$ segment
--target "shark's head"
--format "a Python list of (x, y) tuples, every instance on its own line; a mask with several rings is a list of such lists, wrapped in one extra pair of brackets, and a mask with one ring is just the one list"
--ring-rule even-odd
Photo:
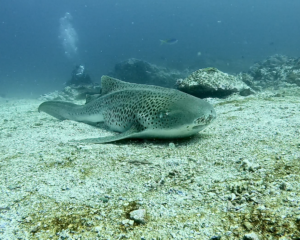
[(164, 108), (159, 110), (149, 118), (141, 123), (146, 127), (144, 134), (149, 132), (149, 136), (153, 137), (155, 136), (161, 138), (170, 138), (187, 137), (196, 134), (202, 130), (210, 124), (216, 117), (216, 113), (212, 105), (205, 101), (189, 95), (187, 98), (174, 99)]

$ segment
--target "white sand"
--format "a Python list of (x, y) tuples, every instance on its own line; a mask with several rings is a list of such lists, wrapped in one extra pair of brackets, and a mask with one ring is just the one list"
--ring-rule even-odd
[[(112, 144), (93, 145), (68, 143), (69, 140), (97, 137), (112, 133), (85, 124), (69, 121), (59, 121), (44, 113), (38, 113), (37, 108), (41, 101), (35, 100), (0, 100), (0, 239), (220, 239), (242, 239), (247, 233), (262, 239), (295, 239), (300, 236), (300, 194), (299, 190), (300, 152), (300, 96), (275, 97), (267, 93), (244, 98), (235, 96), (225, 100), (213, 100), (218, 116), (215, 122), (198, 135), (190, 139), (161, 141), (126, 140)], [(140, 224), (129, 219), (130, 212), (137, 209), (146, 209), (146, 224)]]

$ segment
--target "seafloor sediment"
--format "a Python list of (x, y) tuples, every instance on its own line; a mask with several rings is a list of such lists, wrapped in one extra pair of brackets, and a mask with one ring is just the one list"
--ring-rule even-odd
[[(0, 239), (211, 239), (300, 239), (300, 189), (299, 185), (300, 175), (300, 95), (266, 92), (246, 97), (233, 96), (222, 100), (210, 99), (216, 109), (218, 117), (209, 127), (195, 137), (178, 140), (126, 140), (110, 144), (95, 145), (72, 143), (68, 141), (111, 134), (111, 132), (82, 123), (70, 121), (59, 121), (48, 115), (36, 111), (41, 102), (37, 100), (0, 100)], [(145, 209), (139, 212), (134, 218), (133, 210)]]

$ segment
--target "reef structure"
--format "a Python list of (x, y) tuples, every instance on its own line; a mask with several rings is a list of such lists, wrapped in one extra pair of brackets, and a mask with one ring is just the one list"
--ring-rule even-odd
[(275, 88), (288, 87), (290, 84), (300, 86), (300, 58), (294, 58), (283, 55), (276, 54), (272, 56), (261, 62), (254, 64), (250, 69), (248, 73), (250, 77), (243, 76), (248, 79), (248, 81), (252, 82), (252, 85), (263, 89), (270, 88)]
[(226, 97), (234, 93), (237, 93), (243, 96), (247, 96), (254, 93), (254, 90), (242, 81), (241, 75), (234, 76), (223, 72), (215, 68), (203, 68), (205, 69), (200, 69), (194, 72), (185, 79), (179, 79), (177, 82), (177, 88), (182, 91), (201, 98), (212, 97)]
[(100, 94), (101, 90), (100, 85), (96, 83), (92, 83), (94, 84), (86, 85), (74, 85), (74, 84), (67, 86), (66, 85), (62, 91), (56, 91), (42, 95), (39, 99), (43, 101), (51, 100), (68, 101), (81, 100), (85, 100), (88, 94), (89, 95), (95, 95)]
[(169, 69), (164, 67), (160, 67), (145, 61), (133, 58), (131, 58), (116, 64), (113, 71), (108, 74), (108, 75), (127, 82), (142, 84), (158, 85), (159, 86), (173, 88), (176, 82), (176, 79), (185, 77), (188, 75), (176, 70)]

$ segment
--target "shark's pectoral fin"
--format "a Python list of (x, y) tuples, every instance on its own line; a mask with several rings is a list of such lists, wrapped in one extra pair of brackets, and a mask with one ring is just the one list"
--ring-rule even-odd
[(71, 142), (84, 143), (88, 143), (99, 144), (112, 142), (128, 138), (134, 137), (135, 134), (140, 132), (144, 130), (144, 128), (139, 124), (133, 124), (128, 130), (119, 134), (111, 136), (96, 138), (90, 138), (81, 140), (73, 141)]

